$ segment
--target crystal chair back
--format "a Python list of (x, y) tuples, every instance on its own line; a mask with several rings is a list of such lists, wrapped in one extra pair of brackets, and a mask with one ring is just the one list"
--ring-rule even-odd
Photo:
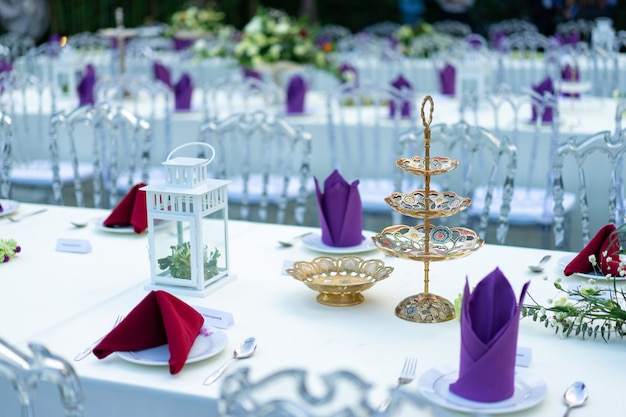
[(1, 112), (0, 113), (0, 198), (6, 199), (10, 198), (11, 192), (11, 178), (12, 156), (13, 128), (11, 118), (7, 115)]
[(93, 165), (93, 207), (114, 207), (121, 195), (138, 182), (148, 183), (151, 148), (151, 126), (145, 119), (141, 119), (125, 108), (100, 104), (94, 107), (86, 106), (80, 107), (68, 113), (58, 112), (52, 116), (50, 124), (50, 144), (53, 173), (53, 191), (55, 203), (63, 204), (63, 184), (60, 173), (60, 165), (61, 155), (68, 155), (74, 169), (74, 193), (77, 206), (84, 206), (88, 205), (79, 173), (77, 169), (81, 162), (88, 161)]
[(210, 165), (216, 178), (232, 180), (228, 187), (229, 203), (240, 204), (239, 217), (246, 220), (256, 220), (267, 222), (304, 224), (307, 210), (307, 199), (312, 195), (314, 190), (311, 173), (311, 135), (300, 128), (292, 126), (284, 119), (270, 115), (262, 111), (257, 111), (250, 113), (236, 113), (219, 120), (209, 120), (200, 126), (199, 140), (213, 146), (216, 151), (215, 161)]
[(327, 93), (328, 158), (324, 171), (329, 174), (336, 168), (349, 183), (358, 179), (363, 211), (369, 214), (382, 215), (392, 215), (392, 210), (383, 200), (394, 191), (393, 177), (397, 170), (394, 165), (396, 160), (397, 138), (401, 132), (411, 127), (417, 121), (415, 92), (411, 89), (391, 86), (379, 87), (367, 82), (359, 82), (359, 84), (346, 83)]
[(375, 405), (370, 398), (371, 385), (352, 372), (341, 370), (319, 376), (319, 381), (303, 369), (285, 369), (274, 372), (256, 381), (252, 380), (249, 375), (249, 368), (242, 368), (228, 375), (222, 383), (218, 405), (219, 414), (224, 417), (283, 416), (316, 417), (329, 416), (361, 416), (382, 415), (376, 413)]
[[(603, 131), (581, 138), (572, 138), (560, 144), (556, 151), (553, 164), (554, 224), (553, 229), (556, 248), (575, 249), (584, 247), (590, 240), (592, 231), (597, 230), (608, 222), (618, 225), (624, 223), (623, 178), (623, 160), (626, 149), (625, 135), (616, 135), (608, 131)], [(580, 224), (567, 225), (563, 200), (566, 190), (574, 192), (577, 196), (578, 209), (580, 213)], [(591, 218), (591, 214), (607, 208), (607, 217)], [(578, 184), (569, 183), (566, 179), (578, 177)], [(593, 183), (589, 182), (590, 177), (594, 178)], [(580, 235), (580, 240), (572, 238)]]
[[(498, 138), (488, 130), (462, 122), (451, 125), (441, 124), (431, 126), (431, 155), (444, 156), (459, 161), (459, 168), (434, 180), (441, 183), (441, 191), (452, 191), (463, 197), (473, 198), (473, 191), (482, 184), (485, 188), (480, 212), (476, 213), (477, 220), (476, 231), (481, 238), (486, 239), (490, 208), (494, 193), (498, 192), (502, 196), (498, 214), (495, 241), (500, 244), (505, 243), (509, 225), (508, 217), (511, 209), (517, 165), (517, 148), (509, 143), (506, 137)], [(421, 154), (419, 149), (423, 149), (424, 135), (423, 126), (406, 131), (399, 137), (400, 153), (403, 157), (410, 157)], [(466, 210), (453, 218), (459, 225), (473, 227), (473, 217)], [(395, 188), (401, 190), (403, 177), (407, 174), (400, 173), (396, 177)], [(441, 222), (446, 222), (445, 217)]]

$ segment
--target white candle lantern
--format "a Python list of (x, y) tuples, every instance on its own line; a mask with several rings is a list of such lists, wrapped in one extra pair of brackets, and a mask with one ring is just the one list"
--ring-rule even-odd
[[(145, 289), (160, 289), (185, 295), (204, 296), (219, 282), (223, 282), (229, 273), (228, 244), (228, 213), (227, 184), (231, 181), (211, 179), (208, 173), (208, 166), (215, 156), (215, 149), (207, 144), (199, 142), (191, 142), (175, 148), (162, 164), (165, 171), (165, 184), (150, 184), (141, 189), (146, 191), (151, 279)], [(190, 157), (172, 157), (177, 151), (190, 146), (206, 146), (213, 153), (210, 159)]]

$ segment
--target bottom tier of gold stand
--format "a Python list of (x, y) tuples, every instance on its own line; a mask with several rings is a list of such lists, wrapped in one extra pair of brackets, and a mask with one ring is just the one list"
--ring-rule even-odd
[(421, 293), (419, 294), (410, 296), (404, 299), (396, 306), (395, 313), (397, 316), (405, 320), (422, 323), (439, 323), (449, 321), (456, 317), (454, 305), (446, 299), (437, 295), (430, 293)]

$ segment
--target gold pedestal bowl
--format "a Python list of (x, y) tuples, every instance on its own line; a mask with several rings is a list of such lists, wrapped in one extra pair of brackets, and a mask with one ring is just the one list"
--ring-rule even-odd
[(326, 256), (317, 257), (310, 261), (299, 261), (294, 263), (293, 268), (286, 269), (287, 273), (313, 290), (318, 292), (317, 301), (322, 304), (330, 306), (351, 306), (359, 304), (364, 300), (362, 292), (372, 287), (375, 283), (389, 277), (394, 267), (385, 266), (383, 261), (378, 259), (366, 260), (356, 255), (350, 255), (337, 258)]

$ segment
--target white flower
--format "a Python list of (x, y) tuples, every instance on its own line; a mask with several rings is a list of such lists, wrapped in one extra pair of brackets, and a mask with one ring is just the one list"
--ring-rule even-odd
[(283, 47), (279, 44), (273, 44), (270, 48), (268, 52), (269, 56), (274, 60), (278, 60), (280, 57)]
[(289, 23), (285, 21), (281, 21), (275, 26), (274, 31), (275, 33), (280, 35), (288, 33), (290, 29), (290, 27)]
[(589, 256), (588, 259), (592, 266), (597, 266), (597, 262), (595, 254), (593, 254)]
[(263, 28), (263, 26), (262, 21), (260, 16), (254, 16), (246, 25), (244, 28), (244, 33), (251, 34), (257, 33), (261, 33)]

